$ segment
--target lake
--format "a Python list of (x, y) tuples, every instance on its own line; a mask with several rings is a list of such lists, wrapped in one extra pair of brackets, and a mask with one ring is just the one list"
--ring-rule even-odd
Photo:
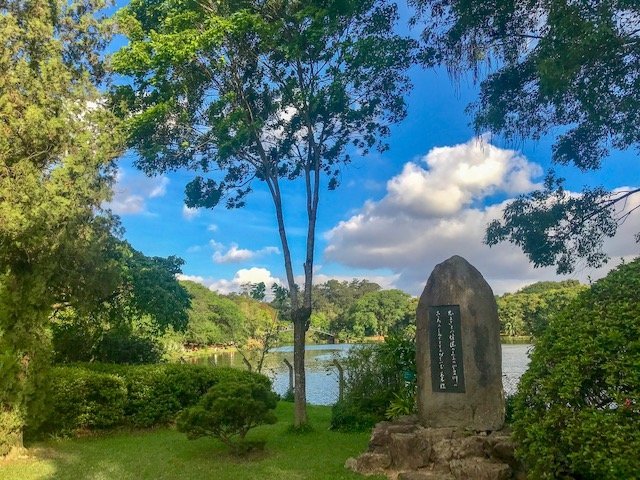
[[(355, 344), (319, 344), (317, 345), (307, 345), (305, 359), (306, 371), (307, 401), (312, 404), (323, 405), (331, 405), (338, 399), (338, 376), (336, 367), (331, 363), (334, 358), (344, 356)], [(528, 352), (532, 345), (526, 344), (502, 344), (503, 384), (507, 395), (515, 393), (519, 379), (527, 368), (529, 361)], [(293, 346), (281, 346), (268, 353), (263, 368), (263, 372), (272, 379), (275, 392), (283, 395), (288, 388), (289, 372), (283, 360), (286, 359), (293, 364)], [(221, 366), (231, 366), (244, 369), (241, 356), (234, 352), (225, 352), (198, 359), (198, 363), (209, 363)]]

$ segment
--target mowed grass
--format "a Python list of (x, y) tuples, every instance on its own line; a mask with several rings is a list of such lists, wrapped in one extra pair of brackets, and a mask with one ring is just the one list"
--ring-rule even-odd
[[(238, 459), (228, 453), (225, 446), (212, 437), (188, 441), (184, 435), (170, 428), (147, 431), (115, 432), (91, 437), (53, 440), (30, 445), (27, 458), (14, 459), (0, 463), (0, 480), (141, 480), (146, 479), (241, 480), (245, 479), (320, 480), (360, 479), (365, 478), (344, 469), (345, 459), (365, 451), (370, 433), (341, 433), (328, 430), (331, 412), (330, 407), (310, 406), (308, 410), (314, 431), (298, 435), (288, 430), (293, 418), (292, 403), (280, 402), (277, 409), (278, 424), (258, 427), (250, 432), (246, 438), (266, 441), (265, 451), (246, 459)], [(385, 477), (367, 477), (381, 479)]]

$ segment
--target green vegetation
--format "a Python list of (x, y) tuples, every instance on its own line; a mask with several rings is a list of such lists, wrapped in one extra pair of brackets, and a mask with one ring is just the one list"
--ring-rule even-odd
[(31, 417), (28, 433), (33, 438), (44, 434), (65, 435), (124, 426), (143, 428), (171, 423), (179, 412), (185, 408), (195, 405), (210, 388), (223, 380), (248, 381), (254, 380), (267, 384), (266, 377), (245, 371), (228, 368), (217, 368), (184, 364), (146, 365), (79, 364), (70, 366), (51, 368), (45, 392), (47, 404), (42, 415)]
[[(325, 283), (314, 286), (314, 294), (313, 313), (311, 319), (311, 326), (319, 330), (329, 332), (333, 334), (343, 341), (361, 341), (368, 336), (381, 336), (390, 333), (399, 332), (414, 322), (417, 299), (399, 290), (382, 290), (378, 284), (363, 280), (354, 279), (350, 282), (344, 281), (330, 280)], [(325, 338), (321, 335), (317, 335), (320, 339)]]
[[(278, 398), (276, 394), (271, 391), (271, 382), (265, 377), (250, 377), (246, 376), (242, 378), (223, 378), (203, 395), (197, 404), (182, 411), (176, 421), (178, 430), (187, 434), (188, 439), (196, 439), (205, 436), (215, 437), (227, 445), (234, 453), (245, 454), (253, 450), (257, 443), (246, 443), (245, 438), (249, 430), (263, 424), (273, 424), (278, 420), (272, 411), (276, 408)], [(259, 444), (261, 449), (265, 444)]]
[[(310, 420), (316, 428), (310, 433), (296, 434), (289, 431), (293, 410), (293, 404), (280, 402), (276, 410), (279, 423), (254, 428), (247, 436), (248, 441), (266, 441), (265, 452), (242, 460), (230, 455), (223, 443), (210, 437), (188, 442), (183, 434), (171, 429), (156, 429), (149, 431), (115, 432), (99, 436), (75, 439), (54, 440), (30, 445), (30, 457), (0, 464), (0, 480), (96, 480), (100, 479), (143, 480), (168, 479), (175, 480), (250, 480), (271, 478), (281, 480), (357, 480), (363, 477), (344, 469), (344, 461), (351, 456), (356, 456), (366, 449), (369, 433), (339, 433), (328, 429), (331, 412), (329, 407), (308, 406)], [(373, 480), (385, 477), (368, 477)]]
[[(482, 78), (479, 100), (471, 106), (477, 132), (495, 132), (507, 138), (526, 137), (538, 139), (550, 133), (554, 138), (552, 160), (561, 165), (574, 165), (582, 171), (599, 170), (610, 149), (631, 149), (640, 147), (640, 129), (635, 127), (640, 106), (640, 64), (637, 60), (640, 50), (640, 3), (627, 0), (571, 1), (525, 0), (412, 0), (424, 22), (422, 59), (426, 65), (445, 64), (457, 79), (466, 71), (473, 70), (475, 80)], [(614, 192), (598, 186), (584, 188), (580, 196), (564, 189), (564, 181), (550, 172), (543, 189), (521, 196), (506, 207), (502, 220), (493, 221), (486, 232), (489, 245), (506, 240), (519, 246), (535, 266), (556, 265), (559, 272), (572, 272), (578, 259), (590, 266), (600, 266), (608, 258), (602, 249), (604, 238), (613, 236), (630, 211), (625, 211), (627, 199), (640, 191), (637, 187)], [(490, 73), (483, 77), (483, 67)]]
[(37, 409), (42, 400), (40, 385), (48, 367), (50, 350), (47, 330), (54, 305), (69, 302), (86, 304), (101, 296), (110, 267), (104, 256), (117, 222), (100, 208), (110, 196), (114, 170), (112, 162), (120, 153), (118, 121), (104, 108), (96, 85), (102, 81), (104, 72), (98, 59), (105, 40), (105, 23), (101, 21), (99, 10), (105, 5), (101, 0), (76, 2), (35, 0), (27, 2), (2, 2), (0, 9), (0, 37), (4, 40), (0, 62), (0, 220), (0, 412), (0, 424), (16, 433), (0, 439), (0, 454), (11, 446), (4, 443), (9, 437), (19, 445), (21, 425), (27, 420), (27, 408)]
[[(316, 226), (321, 187), (337, 188), (342, 166), (349, 163), (351, 146), (364, 155), (374, 148), (384, 151), (387, 147), (382, 139), (390, 134), (390, 126), (406, 116), (405, 94), (411, 86), (406, 73), (412, 62), (415, 41), (396, 35), (397, 5), (382, 0), (282, 2), (278, 0), (240, 2), (224, 1), (210, 5), (197, 2), (133, 0), (117, 14), (121, 30), (130, 42), (112, 57), (115, 70), (132, 78), (132, 82), (114, 89), (111, 103), (126, 122), (129, 146), (138, 154), (138, 166), (150, 175), (183, 168), (193, 171), (196, 177), (186, 186), (186, 206), (214, 208), (224, 199), (227, 208), (243, 208), (254, 181), (264, 182), (274, 205), (288, 287), (294, 332), (295, 420), (297, 426), (307, 423), (304, 360), (305, 333), (311, 316)], [(283, 208), (282, 182), (299, 181), (305, 193), (306, 237), (303, 266), (304, 286), (297, 287)]]
[(550, 317), (563, 309), (577, 297), (579, 293), (585, 291), (588, 287), (574, 280), (557, 282), (538, 282), (525, 287), (514, 293), (506, 293), (496, 298), (501, 326), (501, 334), (510, 337), (538, 337), (543, 333), (549, 322)]
[(153, 363), (162, 360), (163, 350), (158, 337), (168, 329), (184, 330), (188, 322), (187, 310), (191, 305), (190, 295), (176, 279), (183, 261), (175, 257), (148, 257), (132, 248), (128, 243), (112, 237), (110, 241), (110, 250), (104, 259), (112, 266), (110, 285), (103, 286), (104, 295), (82, 305), (69, 301), (56, 305), (51, 317), (54, 363), (84, 362), (91, 361), (121, 363)]
[(376, 423), (384, 419), (415, 412), (415, 388), (416, 384), (415, 343), (413, 336), (397, 336), (386, 337), (384, 343), (356, 348), (351, 350), (346, 358), (342, 361), (346, 374), (344, 397), (333, 406), (332, 413), (331, 428), (342, 431), (363, 430), (371, 428)]
[(528, 467), (532, 478), (551, 479), (564, 477), (605, 480), (637, 478), (640, 467), (640, 324), (640, 258), (617, 268), (583, 292), (559, 314), (553, 317), (536, 343), (529, 368), (522, 378), (514, 404), (514, 434), (519, 443), (518, 452)]

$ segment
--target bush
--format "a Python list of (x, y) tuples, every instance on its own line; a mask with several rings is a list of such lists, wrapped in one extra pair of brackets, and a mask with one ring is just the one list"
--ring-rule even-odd
[(69, 363), (94, 361), (110, 363), (131, 364), (151, 364), (161, 362), (164, 352), (164, 348), (157, 340), (151, 336), (131, 331), (127, 329), (116, 329), (105, 331), (89, 327), (84, 323), (65, 322), (52, 325), (52, 339), (55, 363)]
[(638, 478), (640, 468), (640, 343), (640, 258), (616, 269), (579, 296), (570, 306), (553, 318), (535, 346), (528, 371), (523, 375), (514, 406), (514, 433), (519, 445), (518, 452), (530, 470), (530, 478), (551, 479), (566, 476), (583, 479), (613, 480)]
[(47, 391), (47, 408), (40, 426), (30, 431), (31, 436), (44, 433), (68, 435), (80, 430), (112, 428), (116, 426), (149, 427), (171, 423), (182, 409), (196, 404), (211, 387), (225, 379), (244, 379), (256, 377), (268, 382), (266, 377), (245, 371), (228, 368), (181, 364), (152, 365), (77, 364), (69, 366), (51, 368)]
[(16, 446), (20, 446), (22, 442), (22, 430), (23, 422), (18, 413), (15, 411), (7, 409), (7, 410), (0, 409), (0, 458), (6, 455)]
[(333, 406), (331, 428), (346, 431), (367, 429), (385, 418), (388, 413), (410, 413), (415, 410), (415, 342), (412, 338), (393, 336), (386, 339), (384, 343), (352, 349), (344, 360), (340, 360), (344, 367), (346, 375), (343, 398)]
[[(261, 424), (271, 424), (276, 422), (276, 417), (273, 411), (277, 403), (277, 395), (271, 391), (270, 382), (264, 377), (248, 377), (233, 379), (229, 378), (221, 381), (210, 389), (195, 406), (185, 410), (177, 417), (177, 426), (179, 431), (186, 433), (189, 440), (205, 436), (212, 436), (220, 440), (232, 449), (236, 454), (243, 454), (251, 450), (243, 440), (250, 429)], [(233, 441), (237, 435), (241, 441)], [(257, 444), (250, 444), (254, 448)]]
[(79, 430), (111, 428), (124, 422), (124, 412), (127, 396), (126, 386), (123, 379), (113, 374), (95, 372), (80, 368), (66, 367), (68, 368), (52, 368), (49, 374), (49, 387), (46, 394), (47, 404), (46, 416), (38, 428), (41, 432), (69, 435)]
[(157, 340), (153, 338), (130, 332), (114, 330), (106, 332), (94, 348), (93, 357), (96, 361), (110, 363), (135, 364), (151, 364), (160, 362), (164, 354), (164, 350)]

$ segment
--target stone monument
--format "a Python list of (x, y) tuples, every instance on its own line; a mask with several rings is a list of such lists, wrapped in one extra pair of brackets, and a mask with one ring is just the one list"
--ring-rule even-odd
[(419, 414), (378, 423), (373, 431), (367, 452), (347, 460), (345, 467), (363, 474), (385, 474), (391, 480), (518, 480), (527, 478), (523, 467), (514, 455), (515, 445), (508, 429), (500, 430), (504, 422), (504, 400), (502, 388), (500, 330), (496, 303), (491, 289), (480, 273), (463, 258), (454, 256), (435, 267), (420, 299), (417, 311), (417, 332), (416, 336), (418, 385), (417, 400)]
[(480, 431), (500, 430), (504, 423), (504, 398), (502, 382), (500, 327), (494, 295), (490, 287), (478, 270), (460, 256), (454, 256), (435, 267), (420, 298), (417, 310), (417, 329), (416, 336), (418, 389), (417, 396), (419, 422), (426, 427), (452, 427)]

